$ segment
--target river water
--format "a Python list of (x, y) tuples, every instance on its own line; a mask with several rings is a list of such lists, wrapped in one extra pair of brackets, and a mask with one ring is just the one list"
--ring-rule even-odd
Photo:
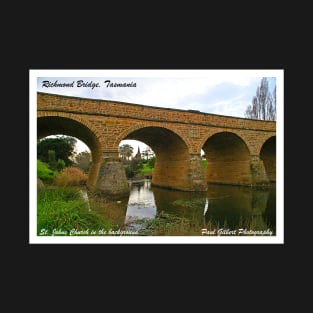
[(188, 236), (219, 235), (244, 235), (248, 236), (255, 235), (275, 235), (276, 231), (276, 185), (274, 184), (267, 188), (261, 188), (223, 185), (208, 185), (208, 192), (187, 192), (170, 190), (152, 186), (150, 179), (136, 182), (129, 182), (130, 188), (130, 198), (114, 201), (102, 200), (97, 210), (103, 217), (112, 221), (117, 228), (136, 232), (140, 235), (151, 236)]

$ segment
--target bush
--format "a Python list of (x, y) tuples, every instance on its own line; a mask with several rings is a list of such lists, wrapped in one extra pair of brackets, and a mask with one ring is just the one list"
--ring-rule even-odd
[(58, 159), (57, 163), (56, 167), (57, 165), (57, 170), (61, 171), (62, 170), (66, 167), (65, 161), (61, 159)]
[(87, 180), (87, 175), (83, 173), (83, 171), (76, 167), (68, 167), (64, 169), (63, 169), (58, 177), (55, 177), (54, 181), (55, 185), (60, 186), (78, 186), (85, 185)]
[(155, 166), (156, 157), (153, 157), (149, 159), (147, 163), (150, 168), (154, 168)]
[(54, 171), (53, 171), (50, 169), (49, 169), (47, 164), (39, 160), (37, 160), (37, 177), (46, 182), (51, 182), (55, 176)]

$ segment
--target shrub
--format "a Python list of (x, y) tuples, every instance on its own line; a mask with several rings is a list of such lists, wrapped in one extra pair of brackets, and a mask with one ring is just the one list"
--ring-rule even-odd
[(68, 167), (64, 169), (63, 169), (58, 177), (55, 177), (54, 182), (57, 186), (80, 186), (86, 184), (87, 179), (87, 175), (83, 173), (83, 171), (76, 167)]
[(51, 182), (53, 179), (55, 175), (54, 176), (54, 171), (53, 171), (50, 169), (49, 169), (47, 164), (39, 160), (37, 160), (37, 177), (44, 181), (49, 182)]
[(57, 170), (59, 171), (63, 170), (66, 166), (65, 161), (61, 159), (58, 159), (57, 164)]

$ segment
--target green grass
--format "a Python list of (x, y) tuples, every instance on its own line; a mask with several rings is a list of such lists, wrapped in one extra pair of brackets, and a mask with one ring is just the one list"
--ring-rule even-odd
[(52, 235), (99, 235), (99, 232), (107, 231), (112, 228), (109, 222), (104, 220), (100, 215), (93, 211), (89, 211), (86, 202), (81, 196), (77, 187), (58, 187), (51, 189), (42, 189), (38, 190), (37, 209), (37, 234), (49, 236)]
[[(180, 217), (174, 214), (161, 211), (156, 215), (154, 219), (143, 219), (136, 221), (142, 225), (141, 229), (139, 231), (139, 235), (148, 236), (150, 235), (155, 236), (202, 236), (202, 229), (204, 234), (208, 234), (214, 236), (225, 235), (248, 236), (252, 234), (257, 235), (268, 229), (275, 235), (275, 231), (265, 223), (260, 225), (252, 218), (247, 218), (241, 217), (238, 225), (234, 227), (228, 225), (226, 218), (223, 223), (211, 219), (204, 221), (197, 220), (199, 219)], [(238, 232), (240, 228), (242, 232)]]
[(49, 169), (47, 164), (39, 160), (37, 160), (37, 177), (38, 177), (44, 181), (52, 181), (54, 177), (57, 173), (50, 169)]
[(151, 173), (153, 171), (153, 167), (152, 169), (148, 164), (143, 164), (143, 168), (141, 169), (140, 173), (144, 174)]
[(192, 231), (192, 221), (186, 218), (180, 217), (173, 214), (162, 211), (157, 214), (157, 216), (153, 219), (143, 219), (137, 222), (142, 223), (143, 227), (139, 232), (139, 235), (156, 235), (160, 236), (169, 235), (196, 235)]

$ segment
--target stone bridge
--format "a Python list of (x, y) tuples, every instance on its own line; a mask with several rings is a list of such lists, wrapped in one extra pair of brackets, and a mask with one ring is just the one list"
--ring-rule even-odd
[[(156, 155), (156, 161), (152, 181), (152, 185), (186, 191), (206, 191), (209, 183), (256, 186), (267, 185), (276, 180), (276, 122), (255, 120), (203, 113), (198, 111), (162, 108), (114, 101), (98, 100), (50, 94), (37, 92), (37, 140), (50, 135), (61, 134), (76, 137), (85, 143), (90, 149), (92, 156), (92, 164), (89, 174), (87, 185), (91, 191), (110, 196), (120, 196), (127, 195), (129, 191), (126, 175), (118, 154), (118, 146), (122, 140), (137, 140), (149, 145)], [(205, 172), (202, 165), (201, 148), (204, 152), (208, 163)]]

